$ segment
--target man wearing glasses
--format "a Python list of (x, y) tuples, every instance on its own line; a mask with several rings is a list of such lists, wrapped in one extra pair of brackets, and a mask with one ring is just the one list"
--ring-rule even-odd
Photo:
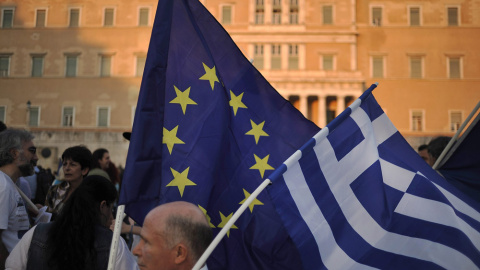
[(30, 132), (24, 130), (8, 129), (0, 133), (0, 234), (1, 238), (0, 247), (0, 269), (4, 269), (5, 260), (11, 251), (19, 241), (23, 235), (30, 227), (30, 223), (24, 202), (17, 190), (15, 186), (20, 176), (28, 176), (33, 174), (38, 158), (36, 154), (36, 148), (32, 141), (34, 137)]

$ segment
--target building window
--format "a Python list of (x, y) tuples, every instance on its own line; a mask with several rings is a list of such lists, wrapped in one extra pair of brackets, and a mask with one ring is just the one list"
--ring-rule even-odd
[(264, 68), (264, 46), (262, 45), (255, 44), (254, 47), (254, 58), (253, 65), (259, 70)]
[(109, 108), (107, 107), (99, 107), (97, 113), (97, 126), (100, 127), (108, 127), (109, 121)]
[(333, 23), (333, 6), (327, 5), (329, 6), (323, 6), (322, 9), (323, 24), (326, 25), (332, 25)]
[(423, 57), (419, 56), (411, 56), (410, 59), (410, 78), (416, 79), (421, 78), (423, 78)]
[(282, 13), (281, 0), (273, 0), (273, 7), (272, 20), (272, 24), (281, 24), (281, 17)]
[(37, 9), (36, 12), (36, 22), (35, 26), (38, 28), (41, 28), (46, 26), (46, 9)]
[(375, 78), (384, 78), (384, 57), (382, 56), (374, 56), (371, 58), (372, 68), (372, 77)]
[(69, 27), (78, 27), (79, 25), (80, 13), (80, 9), (76, 8), (71, 8), (73, 9), (70, 9)]
[(113, 26), (114, 24), (114, 9), (112, 8), (105, 8), (104, 15), (104, 26)]
[(10, 57), (10, 55), (0, 55), (0, 77), (8, 77), (9, 75)]
[(277, 70), (281, 69), (281, 46), (279, 45), (272, 45), (271, 50), (271, 69), (273, 70)]
[(451, 131), (456, 132), (460, 127), (462, 123), (462, 112), (460, 111), (450, 111), (450, 127)]
[(411, 111), (411, 130), (414, 131), (422, 131), (424, 130), (423, 125), (424, 120), (423, 117), (423, 111), (417, 110), (413, 110), (415, 111)]
[(139, 11), (139, 20), (138, 25), (141, 26), (148, 26), (149, 22), (149, 8), (145, 8), (140, 8)]
[(255, 13), (255, 24), (264, 24), (264, 1), (262, 0), (256, 0)]
[(225, 5), (223, 6), (222, 7), (222, 16), (221, 20), (223, 25), (228, 25), (232, 24), (232, 6), (230, 5)]
[(137, 56), (136, 59), (136, 77), (141, 77), (143, 76), (146, 60), (146, 56)]
[(68, 106), (70, 107), (63, 107), (62, 112), (62, 126), (66, 127), (70, 127), (73, 126), (74, 120), (74, 107)]
[(32, 55), (32, 69), (31, 76), (34, 77), (42, 77), (43, 75), (44, 57), (44, 55)]
[(449, 7), (447, 8), (448, 26), (458, 26), (459, 24), (459, 11), (458, 7)]
[(334, 56), (332, 55), (323, 55), (322, 58), (322, 70), (329, 71), (335, 70), (334, 69)]
[(77, 63), (78, 55), (74, 54), (70, 54), (66, 55), (66, 77), (76, 77), (77, 75)]
[(290, 24), (298, 24), (299, 11), (298, 0), (290, 0), (290, 7), (289, 20)]
[(5, 124), (6, 120), (6, 106), (0, 106), (0, 121), (4, 122)]
[(291, 70), (298, 70), (299, 68), (298, 49), (298, 45), (289, 45), (289, 55), (288, 68)]
[(410, 7), (409, 10), (409, 20), (410, 26), (419, 26), (421, 25), (420, 18), (420, 8), (418, 7)]
[(450, 79), (460, 79), (462, 70), (461, 69), (461, 58), (459, 57), (448, 57), (448, 74)]
[(107, 77), (111, 76), (111, 68), (112, 56), (108, 55), (101, 55), (100, 58), (100, 76), (103, 77)]
[(381, 26), (382, 24), (382, 7), (372, 7), (371, 10), (371, 21), (373, 26)]
[(12, 8), (6, 8), (2, 9), (2, 28), (12, 28), (13, 26), (14, 13), (14, 9)]
[(35, 127), (39, 126), (40, 113), (40, 109), (39, 107), (35, 107), (31, 106), (29, 110), (29, 126)]

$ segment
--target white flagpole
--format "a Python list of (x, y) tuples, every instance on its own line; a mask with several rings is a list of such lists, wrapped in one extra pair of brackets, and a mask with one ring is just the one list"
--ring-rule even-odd
[(108, 266), (107, 270), (114, 270), (119, 239), (124, 215), (125, 205), (119, 205), (117, 208), (117, 212), (116, 216), (114, 229), (113, 236), (111, 244), (109, 259)]
[(432, 168), (436, 170), (437, 167), (439, 167), (444, 158), (451, 148), (456, 141), (460, 134), (465, 128), (468, 123), (471, 119), (476, 113), (479, 110), (480, 106), (480, 102), (478, 102), (474, 109), (472, 111), (457, 131), (456, 133), (449, 142), (445, 148), (437, 159)]
[(30, 199), (29, 197), (24, 194), (22, 190), (14, 183), (15, 186), (20, 195), (27, 205), (27, 208), (31, 210), (36, 217), (39, 213), (39, 211), (38, 209), (35, 205)]
[(192, 269), (195, 270), (199, 270), (205, 263), (207, 259), (228, 231), (237, 220), (240, 216), (259, 194), (262, 191), (272, 182), (267, 178), (248, 198), (235, 213), (222, 229), (199, 259)]

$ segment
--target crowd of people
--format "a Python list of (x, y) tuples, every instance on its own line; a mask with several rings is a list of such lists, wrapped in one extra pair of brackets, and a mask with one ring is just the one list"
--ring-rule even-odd
[[(91, 152), (86, 146), (78, 145), (67, 148), (61, 156), (63, 177), (59, 182), (50, 171), (37, 166), (38, 158), (33, 140), (34, 136), (28, 131), (16, 129), (7, 129), (0, 121), (0, 269), (107, 269), (111, 243), (113, 235), (114, 209), (117, 201), (121, 178), (117, 168), (111, 162), (108, 150), (101, 148)], [(131, 238), (126, 237), (128, 243), (121, 237), (116, 250), (115, 269), (191, 269), (212, 241), (212, 231), (203, 212), (196, 206), (187, 202), (172, 202), (155, 207), (145, 218), (143, 227), (134, 225), (131, 219), (126, 218), (122, 225), (122, 233), (138, 234), (140, 239), (137, 245), (131, 246)], [(439, 137), (434, 139), (427, 145), (423, 145), (418, 148), (418, 154), (432, 167), (451, 138)], [(38, 220), (42, 208), (50, 214), (47, 222)]]
[[(117, 201), (121, 178), (118, 170), (111, 161), (108, 150), (102, 148), (91, 152), (87, 147), (80, 145), (67, 148), (61, 156), (63, 177), (59, 181), (48, 171), (36, 165), (38, 160), (33, 134), (24, 130), (3, 128), (0, 122), (0, 269), (107, 269), (108, 261), (113, 233), (114, 209)], [(195, 205), (185, 202), (172, 202), (157, 207), (148, 214), (142, 227), (129, 223), (129, 218), (125, 219), (122, 225), (122, 233), (139, 234), (139, 244), (132, 248), (123, 238), (119, 240), (114, 264), (116, 269), (191, 269), (212, 240), (212, 232), (202, 211)], [(39, 218), (43, 208), (48, 215), (48, 221)]]

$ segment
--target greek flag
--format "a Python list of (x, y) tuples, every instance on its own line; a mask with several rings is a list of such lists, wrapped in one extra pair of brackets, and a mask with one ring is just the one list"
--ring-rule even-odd
[(316, 135), (269, 177), (273, 183), (268, 190), (277, 211), (301, 255), (304, 269), (480, 269), (480, 208), (477, 202), (462, 194), (426, 164), (408, 144), (382, 110), (371, 93), (375, 84), (330, 124)]

